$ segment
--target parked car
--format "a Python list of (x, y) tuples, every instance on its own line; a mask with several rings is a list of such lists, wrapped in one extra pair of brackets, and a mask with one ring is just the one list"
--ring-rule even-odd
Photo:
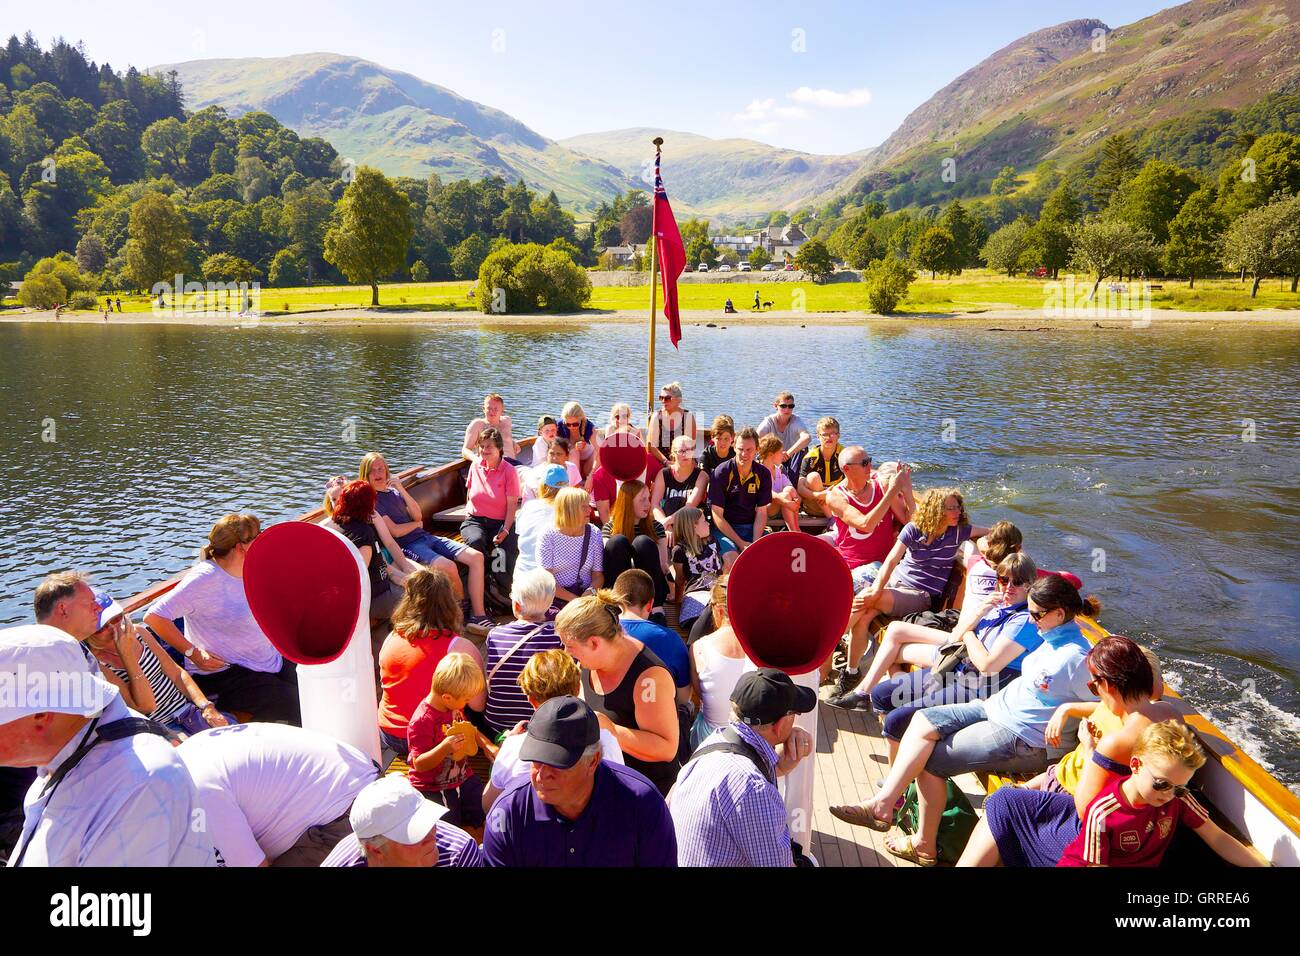
[(740, 263), (739, 268), (739, 272), (752, 272), (752, 266), (749, 262), (745, 261)]
[(706, 273), (709, 271), (709, 267), (707, 263), (701, 262), (698, 267), (698, 272), (702, 273)]
[(774, 263), (769, 262), (769, 263), (763, 265), (760, 271), (769, 272), (774, 271), (778, 271), (781, 267)]
[(730, 264), (724, 263), (722, 265), (718, 266), (717, 271), (720, 272), (731, 272), (732, 268)]

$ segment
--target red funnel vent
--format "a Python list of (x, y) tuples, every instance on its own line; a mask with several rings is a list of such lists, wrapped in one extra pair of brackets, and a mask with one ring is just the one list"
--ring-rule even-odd
[(626, 481), (638, 479), (647, 466), (648, 456), (646, 449), (639, 436), (629, 432), (618, 432), (603, 440), (599, 453), (601, 465), (619, 481)]
[(728, 616), (740, 642), (756, 665), (780, 669), (792, 675), (805, 673), (819, 666), (834, 648), (847, 625), (853, 596), (850, 570), (836, 549), (823, 539), (800, 532), (769, 533), (739, 555), (728, 579)]
[(355, 555), (344, 540), (322, 527), (307, 522), (289, 521), (274, 525), (258, 536), (248, 551), (244, 568), (244, 590), (256, 622), (281, 654), (298, 664), (326, 664), (340, 656), (353, 634), (361, 604), (361, 580)]

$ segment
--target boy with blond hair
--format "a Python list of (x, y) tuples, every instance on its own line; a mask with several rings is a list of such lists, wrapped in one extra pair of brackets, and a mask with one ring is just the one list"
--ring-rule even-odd
[(464, 718), (463, 712), (469, 701), (485, 690), (485, 678), (477, 662), (466, 653), (454, 652), (444, 655), (434, 672), (429, 696), (416, 708), (407, 730), (409, 775), (411, 784), (427, 798), (448, 807), (447, 821), (470, 829), (483, 826), (484, 816), (481, 804), (482, 782), (475, 776), (466, 759), (477, 751), (477, 735)]
[(1072, 867), (1158, 867), (1180, 823), (1185, 823), (1225, 861), (1237, 866), (1268, 866), (1264, 858), (1218, 827), (1186, 788), (1195, 771), (1205, 763), (1206, 757), (1190, 728), (1176, 719), (1146, 726), (1138, 739), (1130, 760), (1131, 773), (1103, 789), (1087, 808), (1080, 833), (1061, 858), (1057, 866)]

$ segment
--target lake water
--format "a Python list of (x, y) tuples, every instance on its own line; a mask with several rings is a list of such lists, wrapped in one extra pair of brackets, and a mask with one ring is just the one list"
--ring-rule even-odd
[[(804, 420), (836, 414), (847, 442), (863, 443), (877, 461), (900, 458), (916, 464), (916, 486), (959, 485), (978, 524), (1012, 519), (1040, 566), (1074, 569), (1104, 604), (1103, 624), (1155, 647), (1173, 684), (1291, 788), (1300, 791), (1300, 586), (1295, 543), (1300, 535), (1300, 332), (1224, 327), (1020, 334), (922, 327), (886, 332), (847, 328), (687, 329), (680, 354), (661, 340), (658, 381), (682, 380), (687, 404), (705, 423), (721, 411), (756, 424), (781, 386), (793, 389)], [(613, 401), (645, 402), (644, 330), (630, 325), (527, 331), (401, 329), (238, 329), (6, 325), (0, 328), (0, 470), (9, 498), (0, 563), (0, 625), (29, 621), (31, 590), (45, 573), (75, 566), (124, 597), (187, 566), (216, 516), (245, 509), (268, 521), (292, 517), (317, 504), (327, 475), (353, 472), (363, 451), (382, 450), (395, 468), (450, 461), (486, 390), (502, 391), (523, 435), (531, 421), (576, 397), (602, 425)]]

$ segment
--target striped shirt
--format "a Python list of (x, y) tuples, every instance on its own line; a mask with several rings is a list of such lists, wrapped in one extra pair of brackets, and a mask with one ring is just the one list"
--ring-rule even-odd
[[(141, 670), (152, 691), (155, 702), (155, 708), (148, 716), (156, 722), (167, 724), (190, 702), (165, 673), (159, 659), (142, 640), (139, 644), (139, 662)], [(108, 670), (129, 685), (129, 675), (127, 671), (108, 664), (103, 664)]]
[[(770, 782), (752, 761), (743, 754), (716, 752), (689, 761), (681, 770), (669, 804), (677, 838), (679, 867), (791, 867), (793, 863), (786, 807), (777, 786)], [(734, 722), (728, 726), (759, 753), (773, 775), (778, 756), (770, 744), (745, 724)], [(701, 747), (725, 741), (719, 730), (702, 742)]]
[[(485, 867), (479, 847), (468, 833), (451, 824), (441, 820), (436, 823), (435, 842), (439, 851), (434, 867)], [(322, 862), (320, 867), (364, 867), (369, 866), (356, 834), (352, 832), (342, 839)]]
[[(544, 651), (564, 648), (551, 621), (541, 622), (515, 621), (490, 630), (486, 640), (486, 673), (493, 675), (489, 681), (485, 715), (485, 719), (496, 734), (508, 730), (520, 721), (531, 719), (533, 708), (519, 686), (518, 680), (527, 662), (534, 654)], [(527, 633), (528, 639), (497, 668), (498, 664)]]
[(933, 541), (927, 542), (926, 537), (914, 523), (909, 522), (904, 528), (899, 537), (907, 549), (888, 585), (905, 587), (935, 595), (942, 594), (950, 576), (961, 544), (970, 538), (971, 529), (970, 525), (960, 525), (950, 528)]
[(1208, 820), (1208, 814), (1189, 793), (1158, 806), (1149, 805), (1135, 806), (1128, 801), (1122, 788), (1126, 778), (1118, 778), (1105, 787), (1089, 805), (1079, 834), (1056, 865), (1066, 867), (1099, 866), (1132, 867), (1158, 867), (1180, 821), (1195, 830)]

